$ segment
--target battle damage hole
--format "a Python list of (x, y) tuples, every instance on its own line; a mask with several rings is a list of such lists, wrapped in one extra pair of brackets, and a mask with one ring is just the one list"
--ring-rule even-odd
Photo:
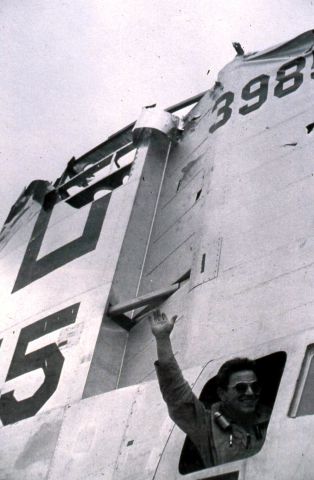
[(314, 128), (314, 122), (306, 126), (307, 132), (307, 134), (311, 133)]
[(204, 273), (205, 269), (206, 255), (207, 254), (203, 254), (202, 256), (201, 269), (201, 273)]
[(196, 200), (194, 201), (198, 201), (199, 197), (200, 198), (202, 191), (202, 189), (198, 191), (196, 196)]

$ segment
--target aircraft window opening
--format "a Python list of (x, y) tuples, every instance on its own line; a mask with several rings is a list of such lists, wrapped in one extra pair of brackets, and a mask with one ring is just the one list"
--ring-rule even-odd
[[(259, 404), (260, 408), (256, 418), (259, 418), (258, 422), (254, 424), (246, 438), (247, 443), (246, 448), (242, 448), (239, 454), (237, 449), (244, 438), (242, 434), (242, 426), (239, 429), (234, 418), (230, 420), (219, 411), (222, 404), (217, 392), (217, 375), (206, 382), (199, 397), (208, 412), (209, 425), (212, 430), (210, 437), (215, 438), (217, 443), (223, 447), (215, 445), (216, 455), (216, 461), (213, 460), (213, 465), (221, 465), (225, 463), (254, 455), (261, 449), (267, 436), (267, 430), (286, 360), (286, 352), (280, 351), (255, 360), (256, 368), (256, 374), (260, 388)], [(200, 454), (190, 438), (186, 436), (179, 461), (178, 469), (181, 474), (185, 475), (205, 468)], [(235, 456), (232, 458), (233, 452), (229, 459), (222, 461), (218, 458), (229, 457), (228, 449), (234, 447)], [(255, 382), (248, 382), (252, 384), (252, 388), (255, 388)], [(218, 415), (223, 418), (217, 420)], [(214, 414), (217, 408), (217, 415)], [(226, 448), (223, 446), (226, 442)]]
[(290, 407), (289, 412), (289, 416), (294, 418), (299, 416), (310, 415), (314, 415), (314, 344), (312, 344), (307, 347), (301, 368), (293, 398)]

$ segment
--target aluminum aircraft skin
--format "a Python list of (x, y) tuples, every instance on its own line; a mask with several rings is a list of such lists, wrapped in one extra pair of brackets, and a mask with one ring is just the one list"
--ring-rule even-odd
[[(54, 185), (44, 181), (33, 181), (12, 208), (0, 236), (1, 310), (0, 349), (0, 480), (163, 480), (167, 479), (264, 480), (312, 480), (314, 464), (314, 223), (314, 109), (314, 32), (308, 31), (291, 40), (261, 52), (246, 54), (241, 52), (221, 71), (213, 89), (166, 111), (147, 106), (137, 121), (78, 159), (73, 158)], [(275, 401), (264, 445), (255, 456), (205, 469), (189, 467), (184, 433), (170, 420), (157, 383), (154, 365), (157, 350), (144, 312), (158, 305), (169, 315), (179, 315), (172, 337), (176, 358), (197, 396), (213, 395), (210, 382), (223, 362), (238, 355), (256, 359), (260, 366), (266, 401)], [(180, 118), (180, 109), (191, 105), (190, 113)]]

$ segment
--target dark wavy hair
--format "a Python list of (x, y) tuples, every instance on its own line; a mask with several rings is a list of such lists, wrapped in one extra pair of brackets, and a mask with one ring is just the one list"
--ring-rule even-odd
[(219, 370), (216, 376), (216, 383), (217, 387), (223, 388), (225, 390), (227, 389), (229, 382), (230, 377), (233, 373), (245, 370), (252, 370), (257, 376), (257, 369), (255, 361), (247, 358), (235, 358), (230, 360), (229, 360), (222, 365)]

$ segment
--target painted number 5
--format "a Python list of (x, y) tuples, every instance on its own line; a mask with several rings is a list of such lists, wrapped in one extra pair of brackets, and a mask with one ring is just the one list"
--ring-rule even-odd
[(8, 381), (27, 373), (39, 369), (43, 370), (45, 377), (44, 381), (37, 391), (31, 397), (18, 401), (14, 395), (14, 390), (7, 392), (0, 397), (0, 419), (4, 425), (12, 424), (18, 421), (35, 415), (53, 394), (56, 391), (64, 362), (64, 358), (56, 343), (52, 343), (37, 350), (27, 354), (26, 351), (30, 342), (52, 332), (75, 322), (79, 306), (79, 302), (60, 311), (46, 317), (22, 329), (19, 336), (16, 347), (6, 379)]

